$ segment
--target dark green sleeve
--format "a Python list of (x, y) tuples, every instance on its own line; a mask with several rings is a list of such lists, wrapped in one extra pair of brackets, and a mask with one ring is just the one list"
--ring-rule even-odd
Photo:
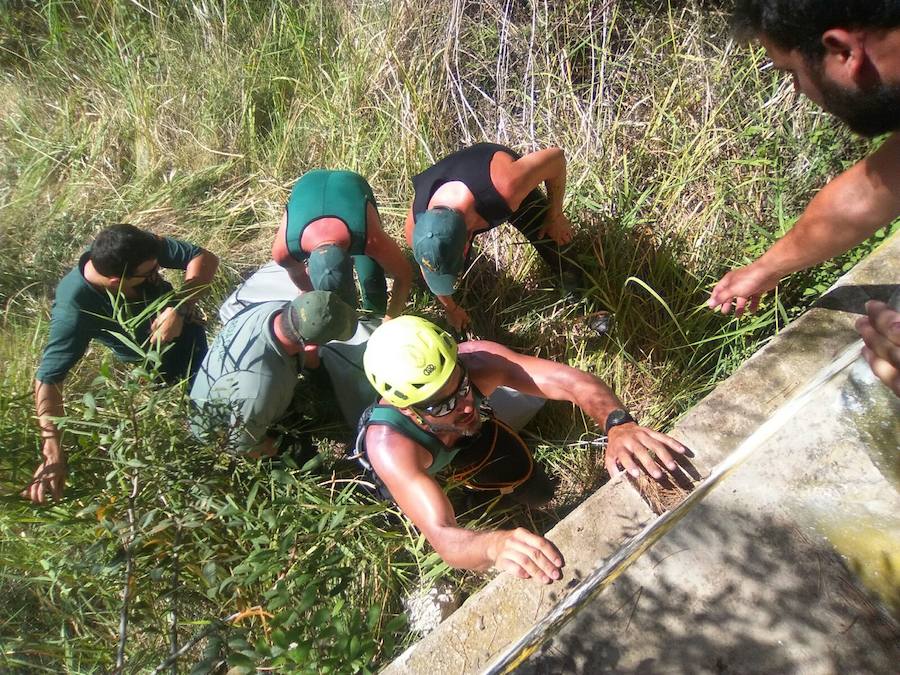
[(35, 377), (38, 381), (48, 384), (55, 384), (60, 382), (65, 378), (69, 371), (83, 357), (91, 338), (90, 332), (80, 324), (77, 311), (73, 311), (68, 307), (62, 307), (55, 302), (51, 316), (49, 338), (43, 353), (40, 364)]
[(185, 270), (192, 259), (201, 254), (202, 248), (193, 244), (184, 241), (169, 237), (162, 237), (162, 248), (158, 260), (161, 267), (171, 269), (180, 269)]

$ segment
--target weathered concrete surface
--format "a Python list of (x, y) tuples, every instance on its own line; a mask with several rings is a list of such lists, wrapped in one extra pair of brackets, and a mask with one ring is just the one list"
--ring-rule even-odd
[[(801, 672), (805, 673), (892, 672), (900, 659), (900, 632), (875, 606), (847, 568), (856, 565), (863, 577), (888, 575), (894, 546), (900, 546), (897, 489), (886, 477), (897, 455), (896, 410), (882, 411), (881, 451), (870, 457), (872, 434), (855, 428), (860, 418), (841, 413), (848, 401), (838, 402), (836, 384), (775, 438), (597, 598), (522, 672)], [(887, 298), (900, 282), (900, 237), (894, 237), (848, 275), (811, 310), (781, 333), (686, 416), (672, 433), (695, 450), (695, 463), (704, 475), (857, 336), (852, 326), (868, 297)], [(477, 673), (554, 605), (549, 589), (500, 577), (474, 597), (436, 631), (386, 669), (391, 673)], [(582, 575), (653, 518), (623, 482), (610, 482), (549, 534)], [(869, 552), (865, 560), (844, 561), (848, 547)], [(851, 536), (859, 527), (872, 534), (863, 543)], [(596, 525), (608, 522), (609, 514), (617, 515), (607, 530)], [(841, 554), (825, 537), (840, 542)]]
[(470, 598), (434, 632), (415, 645), (385, 669), (383, 673), (467, 673), (480, 671), (515, 637), (519, 636), (558, 602), (569, 584), (575, 583), (590, 571), (597, 561), (611, 554), (621, 542), (637, 532), (653, 518), (654, 514), (635, 491), (624, 481), (615, 481), (588, 499), (552, 530), (548, 535), (566, 556), (565, 582), (547, 586), (523, 582), (508, 575), (500, 575), (481, 591)]
[[(520, 672), (529, 674), (614, 672), (621, 673), (892, 673), (900, 658), (900, 632), (888, 617), (881, 614), (847, 568), (859, 567), (897, 601), (900, 554), (900, 494), (870, 458), (856, 429), (835, 424), (843, 390), (832, 384), (801, 412), (794, 426), (782, 430), (586, 608)], [(854, 554), (848, 563), (828, 538), (859, 534), (875, 548), (851, 546), (844, 554)], [(899, 416), (892, 420), (895, 453)]]

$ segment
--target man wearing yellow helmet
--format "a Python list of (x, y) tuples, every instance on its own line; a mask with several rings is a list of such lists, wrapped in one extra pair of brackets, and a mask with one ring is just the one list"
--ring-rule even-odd
[[(514, 499), (524, 491), (522, 502), (533, 503), (550, 498), (549, 482), (539, 469), (533, 471), (529, 454), (524, 462), (519, 452), (500, 447), (502, 431), (483, 401), (501, 385), (541, 398), (573, 402), (600, 424), (609, 435), (605, 463), (612, 476), (624, 469), (637, 477), (642, 467), (657, 479), (663, 475), (657, 460), (672, 470), (676, 467), (672, 452), (683, 453), (686, 449), (671, 437), (637, 425), (608, 386), (593, 375), (565, 365), (517, 353), (494, 342), (472, 341), (457, 345), (448, 334), (424, 319), (405, 315), (382, 325), (370, 337), (364, 358), (365, 374), (383, 399), (363, 416), (357, 446), (367, 467), (447, 563), (458, 568), (484, 570), (492, 567), (546, 584), (562, 577), (563, 557), (549, 540), (523, 529), (477, 532), (458, 527), (451, 504), (433, 476), (448, 468), (464, 483), (507, 485)], [(512, 474), (499, 481), (504, 470)], [(486, 435), (497, 442), (484, 442)]]

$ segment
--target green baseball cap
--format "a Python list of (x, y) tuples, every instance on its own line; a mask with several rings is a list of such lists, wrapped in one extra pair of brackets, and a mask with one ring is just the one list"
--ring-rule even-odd
[(357, 326), (356, 312), (335, 293), (328, 291), (315, 290), (303, 293), (286, 305), (284, 312), (286, 320), (283, 324), (297, 343), (305, 342), (320, 345), (333, 340), (347, 340), (355, 333)]
[(336, 292), (345, 302), (354, 307), (358, 304), (352, 266), (352, 260), (345, 250), (336, 245), (328, 244), (314, 249), (310, 254), (307, 261), (308, 272), (313, 288), (317, 290)]
[(460, 213), (449, 208), (434, 208), (420, 214), (416, 217), (413, 235), (413, 251), (416, 262), (420, 265), (425, 280), (431, 291), (437, 295), (448, 296), (453, 294), (458, 278), (465, 264), (465, 250), (468, 239), (467, 227)]

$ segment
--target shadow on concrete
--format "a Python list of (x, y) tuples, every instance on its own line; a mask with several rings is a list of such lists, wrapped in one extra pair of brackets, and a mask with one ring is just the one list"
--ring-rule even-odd
[[(831, 363), (831, 359), (858, 337), (851, 326), (836, 322), (832, 312), (815, 312), (806, 314), (803, 321), (792, 324), (787, 330), (791, 331), (790, 339), (777, 341), (769, 345), (765, 353), (749, 361), (735, 374), (727, 387), (720, 387), (705, 399), (702, 405), (679, 422), (679, 428), (685, 435), (684, 439), (689, 446), (692, 438), (704, 439), (704, 448), (692, 448), (697, 454), (696, 466), (711, 468), (790, 399), (799, 393), (816, 374)], [(803, 345), (807, 356), (802, 359), (796, 358), (797, 345)]]
[(865, 314), (865, 303), (871, 300), (877, 300), (888, 303), (892, 295), (900, 290), (900, 284), (866, 284), (864, 285), (843, 285), (831, 290), (816, 301), (812, 306), (818, 308), (842, 311), (857, 314)]
[[(849, 571), (830, 547), (768, 517), (753, 521), (744, 513), (731, 513), (704, 503), (643, 557), (652, 566), (638, 565), (585, 607), (567, 627), (517, 672), (524, 675), (547, 675), (559, 673), (797, 673), (801, 672), (870, 673), (890, 672), (900, 658), (900, 628), (857, 585)], [(673, 564), (684, 567), (684, 575), (653, 574), (652, 570), (665, 563), (669, 568)], [(672, 578), (682, 578), (684, 583), (671, 583)]]

